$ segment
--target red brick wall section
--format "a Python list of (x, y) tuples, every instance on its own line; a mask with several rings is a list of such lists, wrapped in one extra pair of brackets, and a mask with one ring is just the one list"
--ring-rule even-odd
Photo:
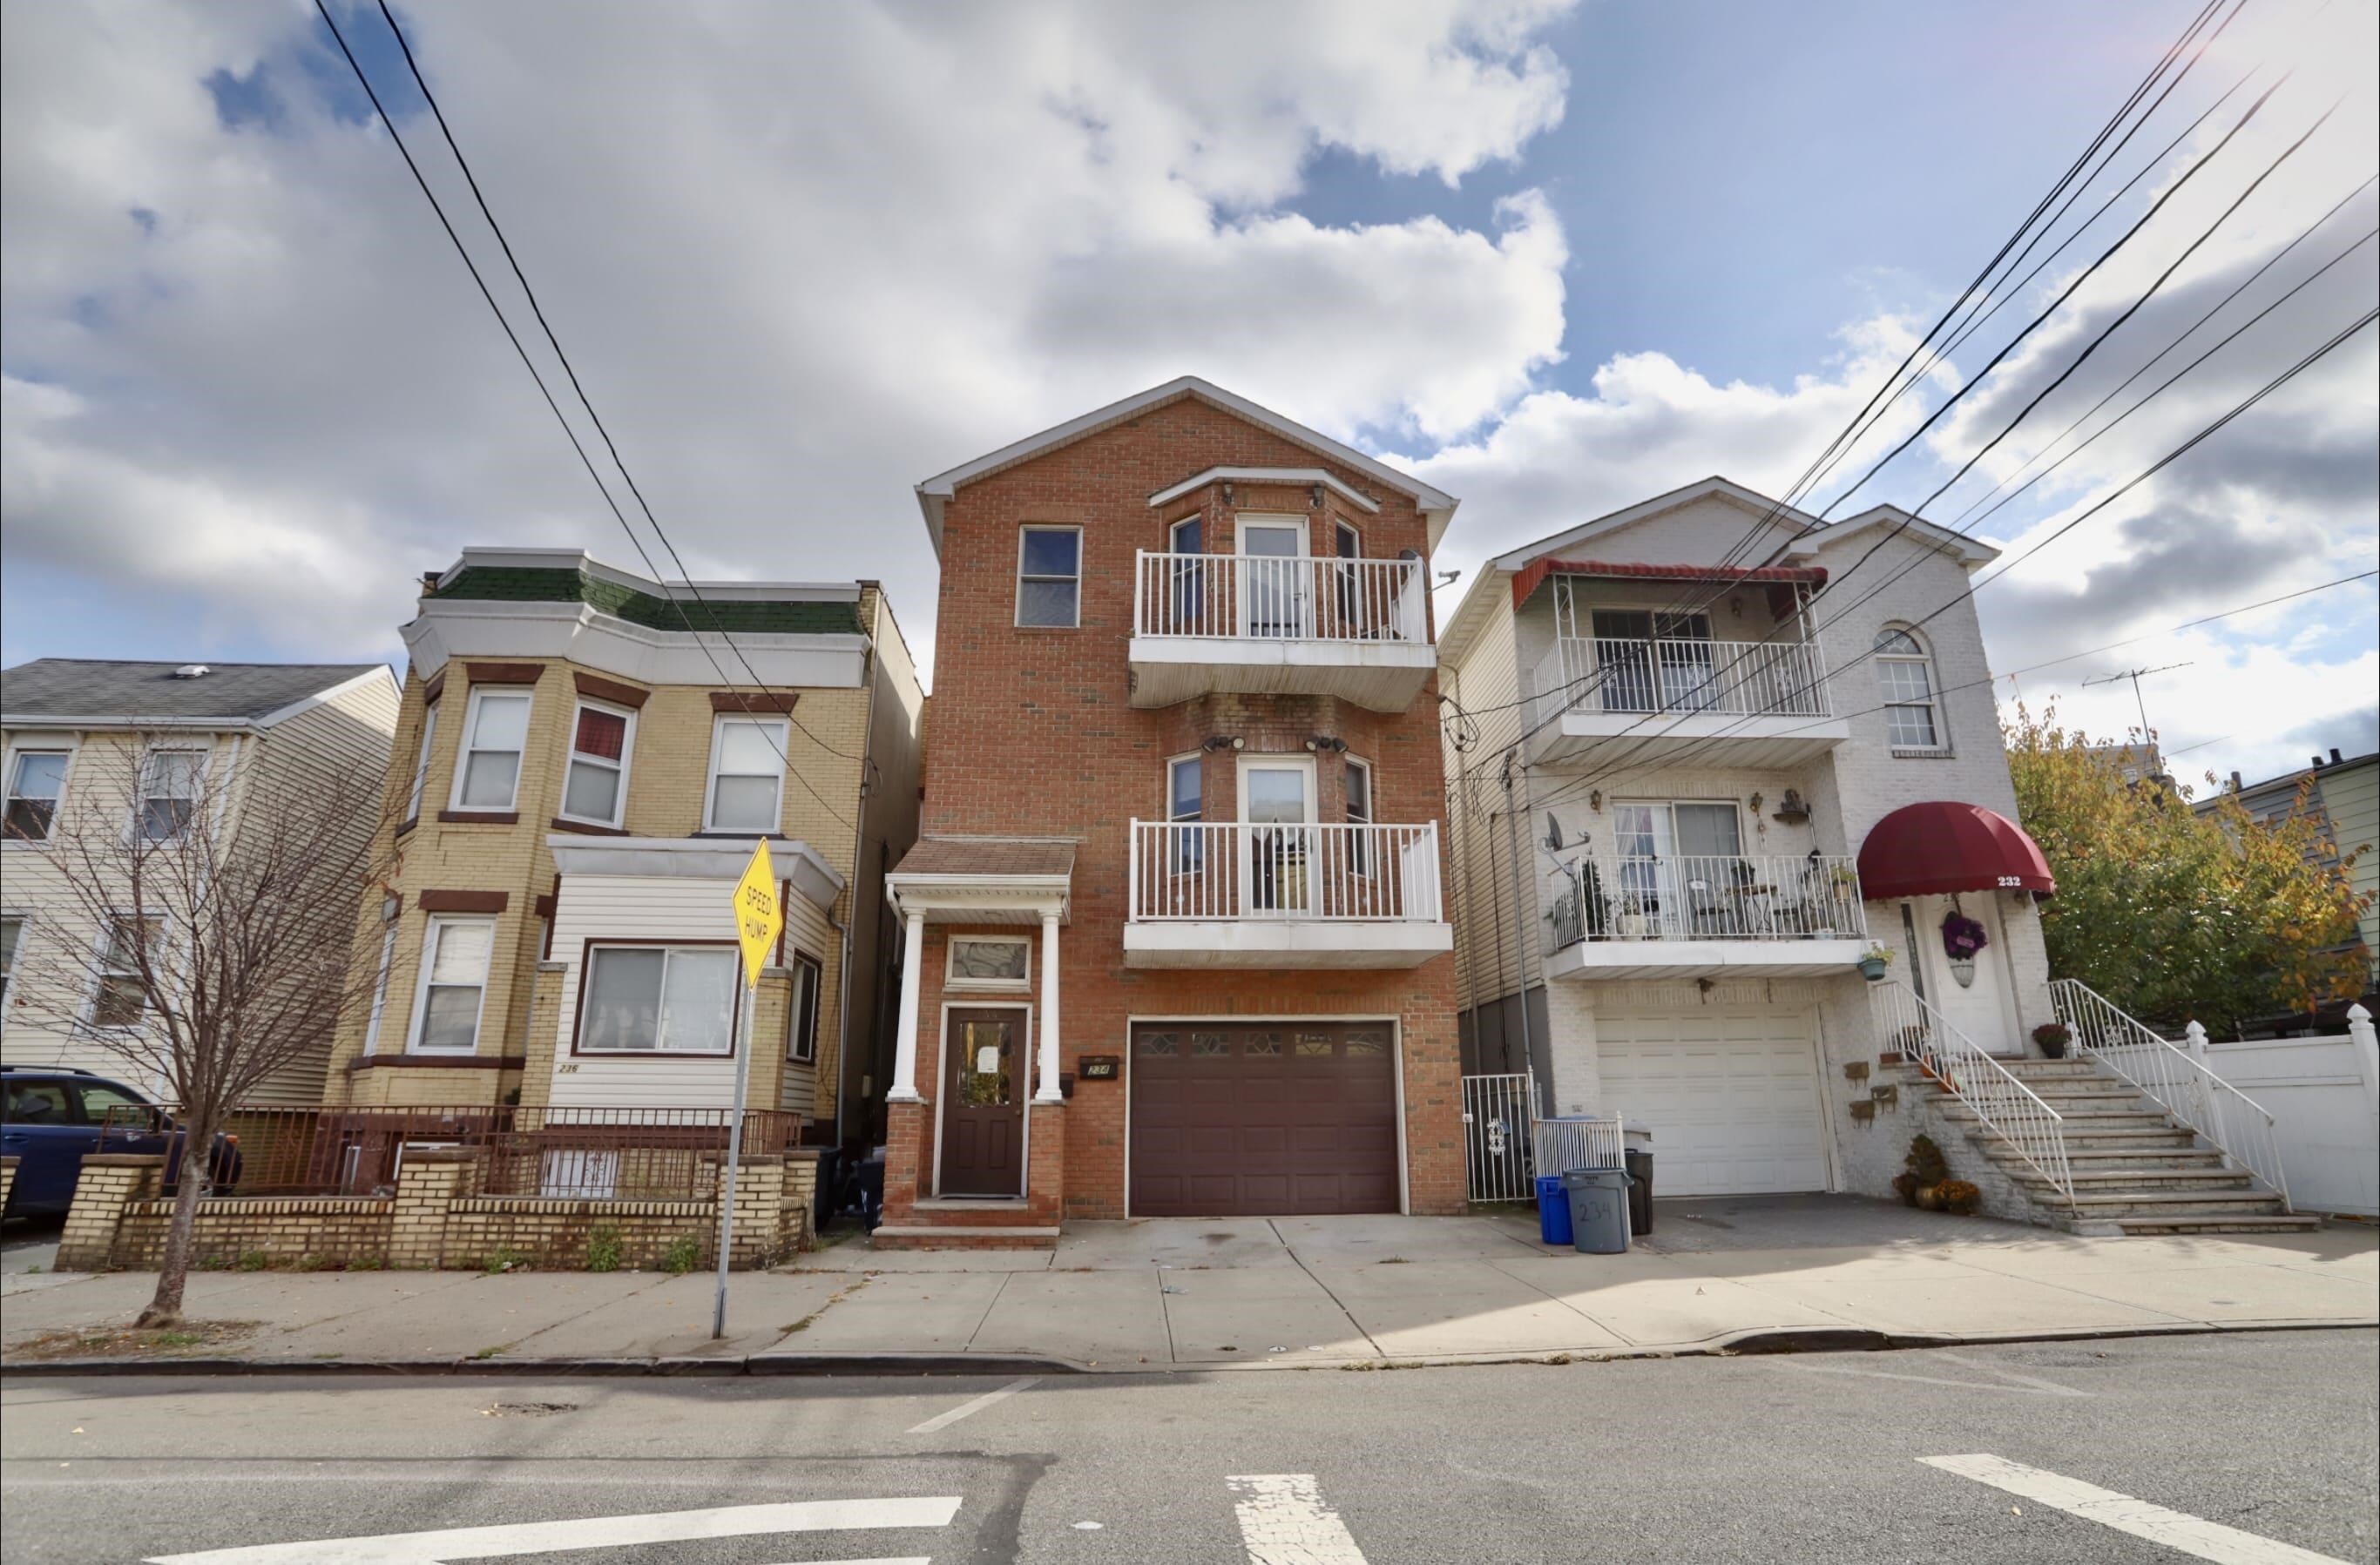
[[(1072, 920), (1061, 933), (1063, 1068), (1085, 1053), (1128, 1054), (1129, 1018), (1182, 1015), (1396, 1017), (1401, 1026), (1412, 1210), (1460, 1212), (1464, 1200), (1452, 957), (1391, 972), (1129, 970), (1122, 964), (1129, 819), (1162, 819), (1163, 763), (1217, 735), (1239, 737), (1243, 751), (1305, 754), (1309, 737), (1335, 737), (1374, 766), (1376, 819), (1412, 824), (1441, 819), (1443, 797), (1435, 682), (1403, 713), (1378, 714), (1330, 698), (1216, 696), (1155, 711), (1131, 708), (1127, 677), (1136, 550), (1166, 550), (1168, 523), (1203, 509), (1208, 551), (1228, 552), (1238, 511), (1307, 516), (1317, 552), (1328, 552), (1334, 515), (1358, 525), (1367, 559), (1427, 551), (1426, 523), (1408, 498), (1203, 403), (1184, 400), (961, 489), (945, 508), (935, 695), (922, 827), (926, 832), (1078, 838)], [(1125, 1083), (1081, 1083), (1063, 1110), (1065, 1215), (1088, 1219), (1123, 1216)], [(1020, 526), (1032, 522), (1083, 528), (1082, 627), (1072, 630), (1020, 629), (1014, 625)], [(1344, 509), (1327, 491), (1318, 510), (1305, 488), (1237, 486), (1230, 507), (1216, 486), (1154, 511), (1146, 497), (1214, 466), (1323, 467), (1382, 503), (1378, 516)], [(947, 928), (929, 926), (922, 966), (918, 1084), (936, 1097)], [(1208, 819), (1236, 817), (1233, 754), (1217, 751), (1203, 768)], [(1343, 760), (1328, 748), (1317, 754), (1321, 819), (1343, 819)], [(918, 1170), (930, 1179), (930, 1104), (913, 1132)], [(901, 1182), (903, 1132), (896, 1122), (886, 1176), (889, 1212)]]

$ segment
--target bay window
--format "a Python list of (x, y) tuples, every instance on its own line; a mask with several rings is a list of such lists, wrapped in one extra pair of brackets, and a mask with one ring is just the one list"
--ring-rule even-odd
[(516, 807), (519, 773), (528, 729), (531, 698), (526, 691), (472, 690), (453, 797), (454, 809), (507, 812)]
[(411, 1049), (417, 1053), (468, 1054), (476, 1052), (495, 930), (493, 919), (432, 917), (427, 927)]
[(582, 700), (575, 710), (563, 799), (559, 814), (567, 819), (608, 827), (619, 827), (624, 815), (628, 763), (635, 722), (632, 712)]
[(782, 819), (782, 783), (787, 762), (783, 752), (788, 728), (783, 719), (722, 715), (715, 720), (705, 821), (706, 831), (770, 833), (779, 831)]

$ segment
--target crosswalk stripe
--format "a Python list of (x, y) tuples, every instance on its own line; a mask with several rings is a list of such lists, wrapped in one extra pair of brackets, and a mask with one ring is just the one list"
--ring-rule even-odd
[(955, 1423), (1037, 1383), (1040, 1377), (1025, 1377), (910, 1427), (905, 1433), (914, 1435), (932, 1433)]
[(490, 1526), (341, 1539), (245, 1547), (151, 1558), (149, 1565), (430, 1565), (565, 1550), (776, 1534), (859, 1529), (941, 1527), (949, 1524), (962, 1504), (960, 1496), (776, 1503)]
[(2220, 1565), (2346, 1565), (2338, 1559), (2156, 1505), (2041, 1469), (2027, 1466), (1987, 1453), (1917, 1458), (1921, 1462)]
[(1365, 1565), (1365, 1557), (1337, 1512), (1323, 1502), (1316, 1477), (1311, 1474), (1231, 1475), (1225, 1481), (1236, 1496), (1235, 1511), (1250, 1565)]

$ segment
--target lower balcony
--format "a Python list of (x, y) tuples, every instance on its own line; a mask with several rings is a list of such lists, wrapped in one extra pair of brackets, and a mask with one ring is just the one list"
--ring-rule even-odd
[(1124, 949), (1127, 966), (1156, 968), (1393, 968), (1416, 966), (1452, 949), (1451, 929), (1443, 914), (1437, 825), (1156, 822), (1134, 820), (1131, 824), (1130, 879)]
[(1548, 919), (1550, 928), (1544, 967), (1548, 978), (1594, 980), (1662, 978), (1720, 975), (1748, 977), (1819, 976), (1850, 972), (1870, 942), (1855, 860), (1813, 854), (1800, 856), (1582, 856), (1560, 866)]

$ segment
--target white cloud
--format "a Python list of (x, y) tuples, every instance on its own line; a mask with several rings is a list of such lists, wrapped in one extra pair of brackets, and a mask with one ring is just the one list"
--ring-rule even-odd
[[(1282, 209), (1320, 148), (1451, 183), (1519, 152), (1560, 115), (1568, 78), (1536, 35), (1569, 0), (1413, 0), (1384, 18), (1381, 6), (618, 7), (581, 11), (571, 27), (528, 7), (431, 5), (403, 13), (433, 88), (639, 482), (698, 573), (884, 579), (913, 637), (930, 635), (934, 575), (909, 483), (953, 462), (1180, 372), (1199, 371), (1335, 432), (1399, 428), (1439, 440), (1492, 419), (1560, 354), (1567, 248), (1560, 223), (1533, 191), (1506, 201), (1489, 233), (1439, 222), (1325, 227)], [(636, 563), (378, 127), (334, 117), (322, 89), (346, 72), (303, 6), (8, 6), (0, 125), (9, 387), (4, 492), (9, 562), (65, 573), (115, 607), (164, 596), (214, 604), (240, 633), (296, 654), (391, 652), (418, 575), (469, 542), (577, 543)], [(399, 110), (402, 128), (507, 303), (515, 296), (427, 117)], [(271, 120), (226, 129), (204, 82), (216, 71), (255, 85)], [(384, 49), (364, 53), (385, 91), (402, 79)], [(340, 17), (354, 37), (382, 25), (362, 8)]]

